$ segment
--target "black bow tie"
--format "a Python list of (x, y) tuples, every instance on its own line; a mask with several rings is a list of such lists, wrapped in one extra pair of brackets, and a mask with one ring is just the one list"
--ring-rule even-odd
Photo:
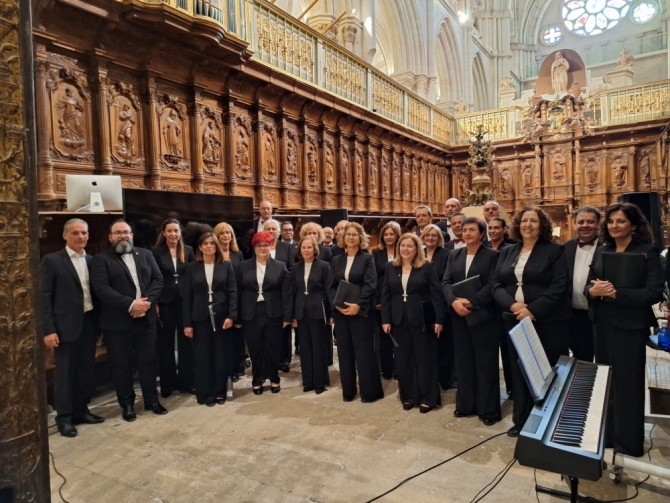
[(579, 241), (578, 244), (580, 248), (584, 247), (585, 246), (592, 246), (595, 244), (596, 240), (594, 239), (595, 240), (587, 241)]

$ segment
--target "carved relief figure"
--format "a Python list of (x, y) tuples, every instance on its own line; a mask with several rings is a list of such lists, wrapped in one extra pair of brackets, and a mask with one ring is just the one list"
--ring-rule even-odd
[(643, 184), (648, 187), (650, 184), (650, 162), (648, 152), (646, 149), (642, 154), (640, 162), (640, 176)]
[(177, 157), (181, 157), (182, 153), (180, 142), (180, 137), (182, 133), (176, 112), (171, 109), (163, 127), (163, 132), (165, 144), (167, 148), (167, 155)]
[(82, 147), (85, 143), (85, 136), (83, 126), (81, 121), (84, 109), (83, 107), (75, 97), (72, 88), (65, 88), (65, 95), (57, 102), (56, 107), (58, 111), (58, 126), (61, 132), (60, 137), (60, 141), (65, 147), (75, 148)]
[(220, 152), (221, 142), (218, 137), (212, 121), (210, 120), (204, 130), (202, 137), (202, 154), (203, 160), (207, 163), (218, 163), (220, 159)]
[(371, 155), (369, 163), (370, 165), (370, 190), (372, 193), (376, 193), (377, 166), (377, 160), (375, 155)]
[(500, 174), (500, 190), (502, 194), (506, 195), (510, 193), (511, 189), (511, 176), (509, 170), (503, 170)]
[(410, 177), (409, 168), (406, 164), (403, 169), (403, 194), (405, 198), (409, 198), (410, 194)]
[(554, 181), (559, 181), (564, 180), (565, 176), (565, 168), (566, 160), (564, 154), (557, 152), (552, 155), (551, 160), (551, 170)]
[(555, 60), (551, 66), (551, 78), (553, 91), (556, 93), (567, 93), (568, 89), (568, 78), (569, 62), (563, 57), (560, 51), (555, 54)]
[(363, 177), (362, 158), (360, 153), (357, 149), (355, 156), (355, 166), (357, 182), (358, 191), (361, 192), (364, 190), (363, 181)]
[(469, 193), (469, 179), (467, 174), (465, 173), (459, 173), (458, 178), (458, 182), (460, 191), (460, 195), (465, 195)]
[(236, 156), (235, 154), (237, 168), (236, 172), (237, 176), (243, 179), (247, 179), (251, 177), (249, 162), (249, 144), (243, 129), (240, 129), (237, 140), (236, 151)]
[(418, 200), (419, 185), (418, 176), (418, 168), (416, 164), (414, 164), (412, 170), (413, 168), (413, 174), (412, 172), (413, 180), (413, 196), (414, 200)]
[(344, 187), (348, 187), (349, 186), (349, 182), (348, 175), (349, 174), (348, 167), (348, 162), (349, 162), (347, 149), (346, 148), (341, 152), (343, 153), (342, 158), (342, 171), (343, 183)]
[(263, 180), (270, 182), (276, 181), (277, 177), (275, 158), (275, 146), (273, 137), (269, 134), (265, 134), (263, 146), (264, 148), (264, 153)]
[(386, 196), (389, 194), (389, 179), (388, 164), (388, 160), (386, 156), (382, 156), (382, 187), (383, 195)]
[(617, 188), (621, 188), (627, 185), (627, 167), (626, 163), (623, 158), (620, 157), (615, 159), (612, 165), (613, 174), (614, 178), (614, 183)]
[(317, 183), (317, 160), (315, 148), (310, 144), (308, 154), (307, 152), (308, 172), (308, 178), (310, 186), (315, 186)]
[(532, 190), (533, 186), (533, 171), (531, 167), (527, 167), (523, 172), (523, 188), (527, 190), (528, 191)]
[(297, 173), (297, 158), (296, 149), (293, 141), (288, 140), (287, 145), (287, 165), (286, 169), (287, 173), (287, 180), (289, 184), (293, 185), (297, 184), (298, 180)]
[(594, 187), (598, 185), (599, 181), (598, 179), (599, 175), (598, 162), (592, 161), (587, 164), (586, 168), (587, 182), (588, 186)]
[(331, 148), (327, 147), (325, 152), (326, 174), (326, 180), (328, 187), (332, 186), (334, 182), (334, 170), (333, 153)]
[(394, 189), (394, 192), (396, 197), (400, 195), (400, 171), (399, 164), (397, 159), (394, 159), (393, 164)]
[(136, 120), (132, 110), (127, 104), (123, 104), (122, 109), (118, 115), (119, 122), (121, 123), (118, 133), (118, 142), (116, 146), (116, 151), (122, 158), (129, 159), (135, 156), (133, 130)]

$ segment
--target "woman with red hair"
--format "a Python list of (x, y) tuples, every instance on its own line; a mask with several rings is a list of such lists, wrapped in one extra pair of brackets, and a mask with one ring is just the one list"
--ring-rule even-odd
[(238, 327), (243, 327), (252, 363), (252, 383), (254, 395), (262, 394), (262, 386), (265, 379), (270, 379), (272, 393), (280, 392), (280, 379), (278, 374), (280, 359), (282, 328), (289, 326), (292, 321), (292, 287), (289, 274), (285, 263), (272, 258), (269, 253), (274, 240), (270, 233), (262, 231), (255, 234), (251, 242), (255, 254), (253, 258), (240, 263), (236, 270), (237, 283), (239, 298), (239, 316)]

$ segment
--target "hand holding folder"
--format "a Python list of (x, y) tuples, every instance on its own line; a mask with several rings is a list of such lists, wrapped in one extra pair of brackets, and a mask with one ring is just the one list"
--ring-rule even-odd
[[(477, 275), (456, 283), (452, 285), (453, 294), (458, 298), (467, 299), (472, 304), (476, 296), (476, 295), (483, 287), (480, 276)], [(471, 305), (469, 308), (471, 313), (464, 317), (469, 326), (478, 325), (486, 321), (491, 317), (487, 310), (480, 309), (479, 306)]]

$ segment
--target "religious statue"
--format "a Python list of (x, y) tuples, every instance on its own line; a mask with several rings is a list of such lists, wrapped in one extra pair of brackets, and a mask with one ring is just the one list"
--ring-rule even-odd
[(389, 195), (389, 187), (388, 160), (384, 155), (382, 158), (382, 191), (384, 196)]
[(562, 181), (565, 177), (565, 167), (566, 161), (565, 157), (562, 153), (558, 152), (552, 156), (551, 161), (552, 173), (554, 181)]
[(644, 185), (648, 187), (650, 184), (650, 163), (649, 158), (648, 151), (643, 151), (643, 155), (640, 161), (640, 174)]
[(251, 176), (249, 162), (249, 145), (244, 132), (241, 128), (237, 140), (236, 153), (235, 155), (237, 167), (242, 171), (241, 178), (248, 178)]
[(510, 190), (511, 186), (510, 173), (508, 170), (505, 170), (501, 172), (500, 177), (500, 189), (502, 194), (508, 194)]
[(294, 185), (298, 182), (297, 173), (297, 163), (296, 150), (293, 142), (288, 140), (287, 145), (287, 166), (286, 170), (287, 174), (287, 180), (289, 184)]
[(342, 158), (342, 171), (343, 183), (344, 187), (348, 187), (349, 183), (348, 176), (348, 153), (346, 149), (344, 149), (342, 153), (343, 153)]
[(127, 104), (124, 104), (118, 115), (118, 118), (121, 123), (118, 133), (118, 143), (116, 147), (118, 154), (125, 159), (129, 159), (135, 156), (134, 148), (133, 131), (133, 127), (136, 122), (133, 112)]
[(210, 120), (203, 132), (202, 139), (202, 157), (205, 162), (214, 163), (218, 163), (220, 159), (220, 150), (221, 142), (217, 136), (216, 132), (214, 129), (213, 122)]
[(72, 89), (68, 87), (65, 90), (65, 95), (57, 102), (56, 107), (58, 111), (58, 126), (61, 132), (60, 140), (63, 145), (72, 148), (77, 148), (85, 145), (84, 131), (81, 119), (84, 108), (74, 96)]
[(334, 180), (334, 170), (333, 153), (330, 147), (328, 147), (325, 152), (326, 174), (326, 181), (329, 187), (333, 184)]
[(470, 190), (469, 187), (469, 179), (467, 174), (465, 173), (460, 173), (458, 176), (458, 180), (460, 192), (460, 196), (464, 196), (468, 194)]
[(616, 62), (616, 69), (622, 69), (626, 68), (628, 69), (632, 68), (633, 60), (634, 62), (634, 57), (627, 48), (622, 48), (620, 55)]
[(598, 164), (595, 162), (589, 162), (586, 167), (586, 172), (588, 181), (588, 185), (595, 187), (598, 183)]
[(394, 192), (396, 196), (400, 196), (400, 171), (399, 164), (397, 160), (393, 160), (393, 166), (394, 188)]
[(418, 184), (419, 186), (418, 179), (418, 169), (415, 163), (413, 166), (413, 187), (414, 189), (413, 194), (414, 200), (418, 200), (418, 188), (419, 190)]
[(273, 139), (271, 135), (267, 134), (265, 135), (264, 150), (264, 159), (265, 163), (263, 167), (266, 173), (267, 173), (267, 177), (263, 177), (265, 181), (275, 181), (277, 177), (276, 175), (275, 156), (275, 147)]
[(167, 155), (178, 157), (181, 157), (182, 153), (180, 143), (181, 129), (177, 121), (177, 116), (175, 111), (171, 109), (163, 127), (163, 131), (164, 139), (167, 150)]
[(375, 194), (376, 191), (376, 185), (377, 171), (376, 156), (372, 155), (371, 154), (369, 163), (370, 165), (370, 191)]
[(627, 168), (626, 164), (622, 158), (618, 158), (614, 160), (612, 167), (614, 178), (615, 185), (618, 189), (624, 187), (627, 183)]
[(533, 183), (533, 172), (531, 168), (526, 168), (523, 173), (523, 185), (524, 189), (532, 189)]
[(568, 77), (569, 63), (567, 59), (563, 58), (562, 54), (559, 50), (555, 56), (555, 60), (551, 66), (551, 79), (553, 91), (559, 94), (565, 94), (568, 90)]
[(307, 154), (308, 170), (308, 177), (310, 185), (315, 185), (317, 182), (317, 163), (316, 154), (314, 148), (311, 146)]
[(357, 150), (355, 157), (355, 165), (358, 191), (361, 192), (364, 190), (363, 177), (362, 159), (361, 155)]

